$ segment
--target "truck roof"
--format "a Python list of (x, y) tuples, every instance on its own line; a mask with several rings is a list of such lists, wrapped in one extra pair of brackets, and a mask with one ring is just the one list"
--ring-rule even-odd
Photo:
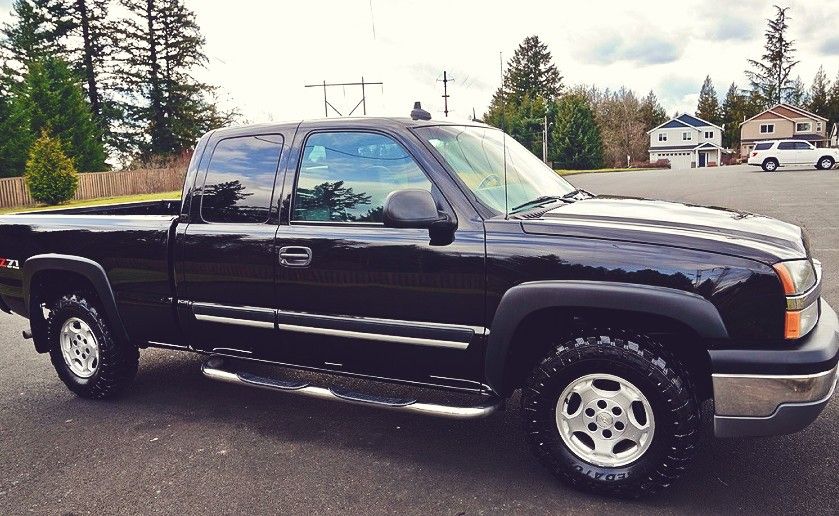
[(301, 123), (317, 127), (378, 128), (398, 129), (446, 125), (471, 126), (489, 128), (494, 128), (483, 123), (469, 120), (447, 119), (417, 120), (407, 117), (368, 117), (351, 117), (308, 119), (292, 121), (252, 124), (241, 126), (230, 126), (217, 129), (213, 132), (220, 136), (239, 134), (256, 130), (260, 132), (269, 132), (273, 130), (287, 129), (295, 127)]

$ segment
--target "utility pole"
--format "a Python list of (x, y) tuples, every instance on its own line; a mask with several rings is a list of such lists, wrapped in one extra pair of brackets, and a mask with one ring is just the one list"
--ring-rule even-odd
[(543, 162), (548, 164), (548, 118), (546, 114), (544, 117), (543, 136), (542, 140), (543, 154)]
[(444, 100), (444, 113), (447, 118), (449, 112), (448, 107), (448, 100), (450, 97), (447, 92), (447, 83), (454, 80), (447, 77), (447, 71), (443, 71), (443, 77), (442, 81), (438, 80), (438, 81), (443, 83), (443, 88), (444, 92), (442, 96)]
[(366, 86), (375, 85), (383, 85), (383, 82), (366, 82), (363, 76), (360, 82), (334, 83), (328, 83), (324, 80), (322, 83), (316, 84), (307, 84), (303, 86), (309, 88), (314, 87), (323, 88), (323, 95), (324, 111), (325, 117), (329, 118), (329, 107), (339, 116), (343, 116), (341, 112), (332, 104), (328, 101), (327, 94), (327, 88), (332, 87), (361, 86), (361, 99), (349, 113), (347, 116), (351, 116), (360, 105), (365, 116), (367, 114), (366, 107)]

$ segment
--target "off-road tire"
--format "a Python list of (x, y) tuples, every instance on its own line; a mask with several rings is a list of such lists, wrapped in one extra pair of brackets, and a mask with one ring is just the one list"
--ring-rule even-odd
[[(50, 357), (59, 377), (70, 390), (81, 397), (93, 399), (102, 399), (114, 397), (124, 391), (136, 375), (139, 361), (139, 352), (137, 348), (127, 343), (118, 342), (109, 328), (109, 324), (96, 305), (80, 294), (70, 294), (60, 298), (52, 305), (47, 322), (47, 335), (50, 345)], [(59, 334), (64, 323), (72, 316), (81, 319), (89, 326), (97, 340), (99, 348), (99, 363), (94, 374), (88, 378), (79, 377), (71, 371), (62, 355)]]
[[(611, 330), (580, 332), (562, 342), (531, 372), (521, 397), (525, 431), (534, 454), (554, 474), (574, 487), (599, 494), (635, 498), (648, 495), (667, 487), (681, 476), (693, 458), (700, 433), (699, 407), (687, 368), (655, 340), (646, 336)], [(656, 424), (652, 442), (646, 452), (633, 462), (624, 466), (613, 468), (597, 466), (583, 460), (570, 450), (560, 436), (556, 421), (557, 402), (562, 391), (572, 382), (585, 374), (605, 373), (626, 379), (640, 389), (650, 402)]]

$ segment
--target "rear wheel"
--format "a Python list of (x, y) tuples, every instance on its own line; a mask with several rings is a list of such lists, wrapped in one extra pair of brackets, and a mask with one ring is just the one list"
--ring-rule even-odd
[(771, 158), (766, 160), (765, 160), (762, 165), (762, 169), (765, 171), (770, 172), (777, 170), (779, 164), (778, 164), (777, 160)]
[(558, 345), (531, 374), (522, 395), (525, 427), (533, 452), (556, 476), (578, 488), (602, 494), (636, 497), (652, 493), (668, 486), (681, 475), (692, 459), (699, 433), (699, 412), (687, 370), (657, 342), (645, 336), (608, 330), (587, 332)]
[(828, 156), (821, 157), (816, 167), (823, 170), (829, 170), (834, 166), (835, 162), (833, 158)]
[(118, 342), (113, 336), (107, 322), (95, 304), (79, 294), (63, 296), (51, 306), (47, 324), (47, 336), (49, 340), (51, 360), (60, 378), (70, 390), (83, 398), (102, 399), (115, 396), (121, 392), (131, 383), (137, 372), (139, 355), (138, 349), (130, 344)]

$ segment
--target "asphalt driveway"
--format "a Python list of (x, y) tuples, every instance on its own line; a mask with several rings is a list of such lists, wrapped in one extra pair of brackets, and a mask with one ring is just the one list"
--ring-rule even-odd
[[(73, 397), (57, 379), (46, 356), (38, 355), (20, 335), (25, 320), (3, 315), (0, 319), (0, 514), (273, 513), (436, 514), (541, 513), (746, 513), (791, 512), (822, 514), (839, 513), (837, 478), (839, 467), (839, 402), (834, 401), (812, 426), (797, 435), (749, 440), (713, 440), (708, 427), (696, 465), (678, 485), (654, 499), (629, 502), (581, 494), (556, 481), (529, 456), (519, 421), (518, 399), (513, 399), (505, 412), (477, 422), (455, 422), (282, 396), (208, 381), (200, 375), (198, 357), (157, 350), (142, 352), (140, 373), (130, 393), (116, 402), (92, 402)], [(717, 169), (576, 175), (568, 179), (592, 192), (651, 197), (724, 206), (771, 215), (806, 227), (814, 254), (823, 261), (826, 275), (825, 296), (834, 306), (839, 303), (839, 171), (785, 171), (769, 174), (745, 167), (726, 167)]]

